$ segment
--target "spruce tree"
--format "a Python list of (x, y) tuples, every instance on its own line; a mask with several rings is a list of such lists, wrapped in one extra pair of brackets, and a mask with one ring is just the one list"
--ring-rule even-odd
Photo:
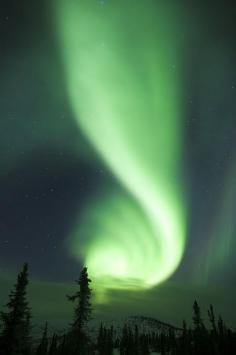
[(51, 340), (51, 343), (49, 347), (49, 351), (48, 354), (51, 355), (57, 355), (57, 350), (58, 338), (56, 334), (54, 334)]
[(187, 325), (185, 320), (183, 320), (183, 323), (182, 334), (180, 338), (180, 349), (181, 355), (187, 355), (191, 353), (190, 348), (190, 336), (189, 332), (187, 328)]
[(102, 323), (101, 323), (97, 339), (97, 343), (96, 345), (98, 352), (99, 355), (112, 355), (113, 353), (113, 332), (114, 334), (113, 326), (110, 326), (112, 327), (108, 329), (104, 327)]
[(48, 351), (48, 327), (47, 322), (46, 322), (42, 337), (41, 341), (37, 349), (36, 354), (37, 355), (46, 355)]
[(13, 291), (10, 293), (8, 302), (6, 305), (8, 311), (0, 313), (0, 317), (2, 324), (1, 328), (0, 343), (0, 354), (7, 355), (26, 355), (30, 353), (30, 333), (31, 329), (30, 324), (31, 314), (27, 299), (28, 271), (28, 264), (24, 263), (22, 271), (18, 275), (16, 284)]
[(105, 350), (105, 339), (104, 332), (105, 330), (102, 323), (101, 322), (97, 338), (97, 348), (99, 355), (103, 355), (103, 354)]
[(204, 325), (203, 321), (201, 317), (201, 311), (199, 306), (196, 300), (195, 301), (193, 305), (193, 312), (194, 310), (193, 319), (194, 327), (193, 331), (194, 349), (194, 353), (200, 355), (202, 355), (204, 350), (206, 354), (209, 344), (208, 334), (207, 330)]
[(216, 336), (217, 332), (216, 324), (215, 320), (215, 316), (213, 307), (211, 304), (210, 307), (208, 311), (208, 315), (210, 322), (212, 326), (213, 335)]
[(87, 323), (91, 318), (92, 307), (90, 302), (91, 300), (91, 291), (92, 291), (89, 285), (91, 281), (88, 276), (87, 267), (84, 267), (81, 272), (80, 277), (76, 282), (79, 286), (79, 290), (75, 294), (71, 296), (67, 296), (68, 300), (76, 303), (74, 310), (74, 320), (72, 324), (72, 328), (77, 331), (78, 330), (79, 332), (84, 330), (84, 328)]
[(71, 325), (71, 332), (70, 336), (71, 338), (70, 342), (71, 346), (70, 352), (71, 354), (79, 352), (81, 354), (88, 354), (88, 337), (86, 333), (86, 326), (91, 317), (92, 308), (91, 303), (91, 293), (92, 291), (89, 285), (91, 281), (88, 276), (87, 267), (84, 267), (81, 272), (79, 280), (76, 281), (79, 287), (79, 289), (75, 294), (71, 296), (67, 296), (69, 301), (75, 302), (74, 315), (74, 319)]
[(193, 310), (194, 312), (193, 317), (194, 329), (198, 331), (202, 329), (203, 323), (201, 317), (201, 313), (200, 308), (196, 300), (195, 299), (193, 306)]

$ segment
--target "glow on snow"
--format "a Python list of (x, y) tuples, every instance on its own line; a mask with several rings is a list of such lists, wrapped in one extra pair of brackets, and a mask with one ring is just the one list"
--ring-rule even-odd
[(99, 281), (100, 287), (137, 289), (148, 288), (165, 280), (176, 270), (184, 253), (186, 221), (185, 199), (181, 174), (182, 165), (183, 117), (184, 113), (181, 101), (181, 58), (182, 52), (181, 29), (173, 12), (162, 1), (121, 1), (113, 0), (102, 3), (94, 0), (57, 0), (52, 4), (64, 66), (69, 99), (78, 124), (89, 141), (123, 187), (123, 192), (112, 190), (102, 199), (96, 199), (87, 207), (76, 231), (70, 241), (70, 251), (76, 257), (84, 259), (92, 279)]

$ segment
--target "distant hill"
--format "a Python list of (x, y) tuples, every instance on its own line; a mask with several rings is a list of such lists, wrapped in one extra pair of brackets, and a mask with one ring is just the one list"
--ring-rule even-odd
[(141, 330), (145, 331), (146, 330), (158, 332), (165, 332), (171, 330), (178, 333), (182, 331), (182, 329), (167, 323), (163, 322), (151, 317), (139, 316), (133, 316), (128, 318), (129, 322), (129, 323), (131, 326), (136, 324), (139, 325), (140, 329)]
[(162, 333), (168, 333), (170, 330), (175, 332), (176, 336), (181, 333), (182, 329), (170, 324), (163, 322), (151, 317), (137, 315), (135, 316), (131, 316), (123, 318), (116, 319), (110, 320), (99, 320), (93, 319), (90, 324), (89, 328), (89, 332), (92, 338), (96, 338), (98, 333), (101, 322), (106, 328), (113, 326), (115, 332), (118, 337), (120, 336), (125, 323), (129, 327), (134, 330), (137, 325), (140, 333), (150, 333), (154, 332), (159, 334)]

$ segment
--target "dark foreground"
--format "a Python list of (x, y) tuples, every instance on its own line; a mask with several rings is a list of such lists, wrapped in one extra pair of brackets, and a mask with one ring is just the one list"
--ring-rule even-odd
[(45, 324), (44, 331), (39, 340), (32, 338), (31, 311), (27, 301), (28, 267), (26, 263), (18, 276), (14, 290), (10, 294), (4, 311), (0, 312), (0, 355), (90, 355), (94, 354), (107, 355), (117, 354), (124, 355), (147, 355), (151, 354), (174, 355), (229, 355), (236, 355), (236, 332), (228, 327), (226, 325), (221, 317), (216, 317), (212, 306), (210, 305), (208, 310), (209, 326), (204, 325), (201, 315), (201, 310), (196, 300), (193, 305), (192, 325), (188, 326), (184, 320), (180, 329), (153, 319), (142, 317), (133, 317), (132, 322), (126, 322), (121, 326), (108, 325), (101, 324), (99, 329), (89, 330), (89, 322), (91, 318), (92, 307), (91, 302), (91, 290), (89, 286), (91, 281), (88, 276), (87, 268), (84, 267), (77, 282), (79, 290), (72, 296), (66, 297), (75, 304), (73, 320), (64, 334), (49, 334), (47, 322)]

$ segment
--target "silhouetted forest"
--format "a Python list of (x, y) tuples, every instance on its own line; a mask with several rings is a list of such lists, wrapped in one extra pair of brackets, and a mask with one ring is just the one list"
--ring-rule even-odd
[(102, 323), (94, 336), (88, 331), (92, 313), (91, 297), (92, 293), (90, 286), (91, 281), (88, 275), (88, 269), (84, 267), (77, 282), (78, 290), (75, 294), (67, 296), (68, 301), (74, 303), (74, 316), (65, 335), (49, 334), (47, 321), (44, 328), (40, 341), (32, 338), (32, 328), (31, 311), (27, 298), (27, 287), (29, 282), (28, 273), (28, 266), (26, 262), (17, 277), (17, 281), (4, 309), (0, 314), (0, 355), (96, 355), (110, 355), (114, 354), (127, 355), (146, 355), (150, 354), (175, 355), (207, 355), (236, 354), (236, 333), (226, 325), (221, 317), (216, 318), (212, 304), (208, 310), (208, 315), (210, 327), (206, 327), (202, 319), (200, 307), (194, 300), (192, 323), (191, 327), (184, 321), (181, 329), (160, 322), (163, 326), (155, 331), (144, 331), (140, 329), (139, 324), (123, 324), (120, 332), (113, 326), (107, 327)]

